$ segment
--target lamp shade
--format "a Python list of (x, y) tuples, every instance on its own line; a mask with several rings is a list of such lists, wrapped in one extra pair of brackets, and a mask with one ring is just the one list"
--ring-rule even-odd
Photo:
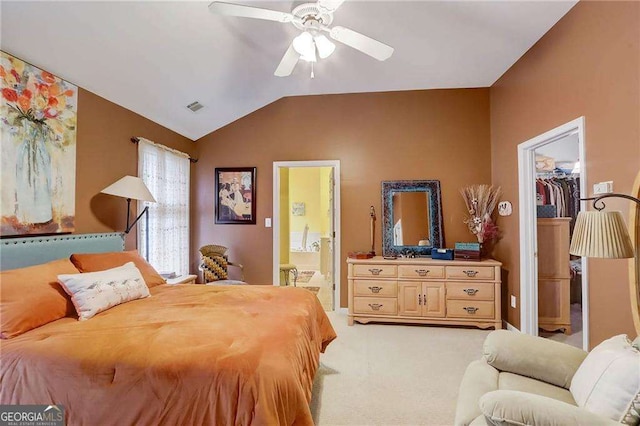
[(310, 33), (305, 31), (295, 38), (292, 43), (294, 50), (301, 55), (301, 59), (310, 62), (316, 62), (316, 48), (313, 37)]
[(132, 176), (124, 176), (124, 177), (102, 190), (101, 193), (117, 196), (125, 198), (151, 202), (156, 203), (155, 199), (141, 178)]
[(330, 56), (334, 52), (336, 47), (334, 43), (333, 43), (324, 35), (319, 35), (314, 37), (315, 44), (317, 48), (318, 54), (320, 58), (324, 59)]
[(579, 213), (576, 222), (570, 248), (570, 253), (578, 256), (608, 258), (632, 258), (634, 255), (633, 248), (629, 234), (621, 214), (619, 211), (584, 211)]

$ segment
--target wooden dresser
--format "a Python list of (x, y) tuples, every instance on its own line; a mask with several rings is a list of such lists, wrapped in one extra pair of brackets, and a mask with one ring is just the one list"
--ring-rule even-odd
[(380, 256), (364, 260), (348, 258), (348, 323), (352, 326), (354, 321), (365, 323), (373, 321), (380, 322), (407, 323), (446, 325), (469, 325), (484, 328), (493, 327), (502, 329), (501, 308), (501, 285), (500, 262), (493, 260), (486, 260), (479, 262), (432, 260), (431, 258), (403, 258), (395, 260), (386, 260)]
[(569, 245), (570, 247), (570, 236), (569, 227), (571, 218), (539, 218), (537, 222), (538, 266), (538, 316), (539, 328), (549, 331), (563, 330), (565, 334), (571, 334), (570, 307), (570, 283), (571, 279)]

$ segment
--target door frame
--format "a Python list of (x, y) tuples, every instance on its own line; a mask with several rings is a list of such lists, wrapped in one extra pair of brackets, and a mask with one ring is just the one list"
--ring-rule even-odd
[[(535, 186), (536, 173), (535, 164), (535, 150), (541, 147), (559, 140), (571, 134), (578, 134), (579, 158), (581, 167), (580, 176), (580, 191), (582, 198), (588, 195), (585, 150), (585, 118), (583, 116), (546, 132), (518, 145), (519, 201), (520, 257), (520, 306), (521, 332), (535, 336), (538, 335), (538, 286), (537, 256), (537, 249), (536, 195)], [(583, 349), (588, 350), (589, 346), (589, 300), (588, 265), (587, 258), (583, 257), (581, 261), (582, 265), (582, 311)], [(581, 210), (586, 210), (587, 202), (581, 200)]]
[(279, 168), (314, 167), (329, 167), (333, 168), (334, 179), (333, 198), (333, 212), (334, 222), (333, 226), (335, 235), (333, 239), (333, 277), (334, 287), (333, 310), (336, 311), (340, 309), (340, 290), (341, 264), (340, 260), (341, 252), (341, 244), (340, 190), (340, 160), (317, 160), (313, 161), (279, 161), (273, 162), (273, 214), (272, 218), (273, 230), (273, 285), (279, 285), (280, 279), (279, 261), (280, 245), (280, 177)]

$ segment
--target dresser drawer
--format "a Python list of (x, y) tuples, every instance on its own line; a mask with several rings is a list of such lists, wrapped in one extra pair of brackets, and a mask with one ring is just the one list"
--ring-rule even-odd
[(447, 306), (447, 317), (452, 318), (467, 318), (471, 319), (475, 318), (482, 319), (494, 319), (494, 302), (490, 301), (466, 300), (447, 300), (446, 304)]
[(494, 283), (470, 282), (446, 282), (446, 294), (447, 299), (474, 300), (485, 300), (490, 301), (494, 300)]
[(414, 265), (400, 265), (398, 268), (398, 277), (403, 278), (425, 278), (423, 279), (438, 278), (436, 279), (444, 278), (444, 266)]
[(494, 279), (494, 268), (490, 266), (446, 266), (446, 274), (447, 278), (458, 279), (472, 279), (481, 280)]
[(397, 265), (353, 265), (353, 272), (354, 276), (361, 277), (397, 277)]
[(397, 297), (397, 281), (368, 280), (354, 280), (353, 282), (354, 296), (363, 296), (386, 297)]
[(393, 298), (363, 297), (354, 297), (354, 305), (353, 312), (357, 314), (380, 315), (397, 315), (397, 299)]

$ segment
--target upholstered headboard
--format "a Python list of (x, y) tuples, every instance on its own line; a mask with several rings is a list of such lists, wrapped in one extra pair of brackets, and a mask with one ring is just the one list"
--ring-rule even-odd
[(124, 251), (124, 233), (98, 233), (96, 234), (86, 234), (51, 236), (46, 236), (5, 239), (0, 241), (0, 270), (6, 270), (30, 266), (68, 257), (74, 253), (99, 253), (119, 251)]

